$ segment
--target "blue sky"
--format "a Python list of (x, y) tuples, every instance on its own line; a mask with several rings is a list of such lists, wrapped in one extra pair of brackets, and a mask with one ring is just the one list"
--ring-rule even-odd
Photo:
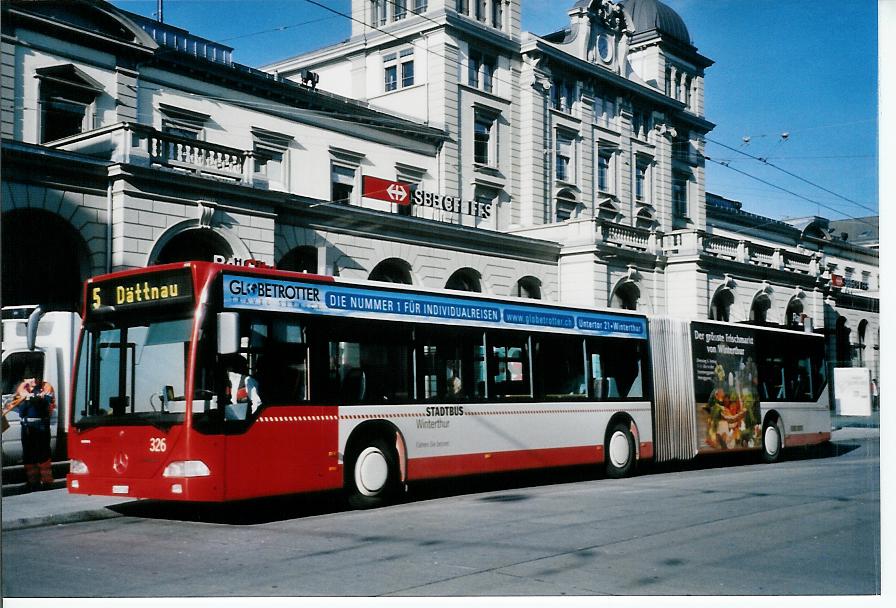
[[(817, 215), (832, 218), (875, 216), (878, 206), (877, 0), (664, 0), (682, 16), (700, 53), (715, 61), (706, 74), (706, 117), (718, 126), (708, 135), (707, 190), (742, 202), (746, 211), (777, 219)], [(255, 67), (343, 40), (349, 36), (350, 22), (304, 0), (164, 0), (165, 22), (234, 47), (235, 61)], [(567, 25), (566, 11), (575, 0), (522, 0), (523, 29), (542, 35)], [(156, 0), (112, 0), (118, 7), (149, 16), (156, 10)], [(317, 0), (341, 12), (349, 13), (351, 0)]]

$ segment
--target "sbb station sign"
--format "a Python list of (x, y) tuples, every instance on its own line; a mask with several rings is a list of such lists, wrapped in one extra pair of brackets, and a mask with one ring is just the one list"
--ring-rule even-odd
[(446, 196), (435, 193), (424, 191), (411, 184), (368, 176), (363, 176), (362, 185), (362, 196), (405, 206), (412, 205), (427, 208), (432, 208), (453, 213), (459, 213), (479, 217), (484, 219), (490, 217), (492, 210), (492, 203), (487, 203), (463, 200), (458, 197)]

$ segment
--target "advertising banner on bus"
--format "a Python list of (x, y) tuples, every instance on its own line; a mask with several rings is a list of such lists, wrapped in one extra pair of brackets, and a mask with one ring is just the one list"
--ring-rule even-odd
[(691, 323), (697, 421), (698, 449), (703, 452), (759, 447), (761, 443), (761, 423), (754, 332), (746, 328), (698, 323)]
[(319, 284), (260, 277), (225, 274), (223, 278), (223, 305), (227, 308), (306, 313), (335, 316), (345, 316), (460, 325), (505, 326), (509, 328), (557, 331), (602, 336), (647, 339), (647, 320), (641, 317), (561, 309), (476, 299), (362, 288), (336, 284)]

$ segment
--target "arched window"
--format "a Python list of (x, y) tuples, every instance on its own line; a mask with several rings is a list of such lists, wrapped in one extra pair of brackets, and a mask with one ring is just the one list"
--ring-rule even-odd
[(850, 336), (851, 330), (848, 326), (847, 320), (844, 316), (839, 316), (836, 322), (835, 331), (835, 345), (836, 359), (835, 366), (844, 367), (848, 367), (852, 365), (852, 348), (850, 342)]
[(626, 281), (619, 285), (614, 291), (610, 300), (610, 307), (628, 310), (636, 310), (640, 296), (640, 290), (634, 282)]
[(753, 322), (762, 324), (767, 322), (768, 311), (771, 307), (771, 300), (768, 295), (764, 293), (759, 293), (754, 299), (750, 311), (750, 321)]
[(866, 335), (868, 324), (868, 320), (863, 320), (859, 323), (858, 330), (857, 359), (858, 366), (863, 367), (865, 366), (865, 359)]
[(518, 297), (534, 299), (541, 299), (541, 282), (534, 277), (528, 276), (520, 279), (516, 284), (513, 294)]
[(316, 274), (318, 271), (318, 248), (311, 246), (299, 246), (289, 251), (280, 261), (277, 266), (279, 269)]
[(481, 284), (481, 276), (478, 272), (471, 268), (463, 268), (454, 272), (448, 280), (446, 284), (446, 289), (474, 292), (480, 293), (482, 291)]
[(734, 295), (731, 289), (727, 288), (720, 288), (715, 294), (712, 300), (708, 317), (712, 320), (723, 321), (727, 322), (730, 321), (730, 311), (734, 301)]
[(410, 265), (403, 260), (396, 258), (391, 258), (378, 263), (369, 276), (369, 280), (411, 285), (413, 283), (411, 273)]
[(568, 189), (563, 189), (557, 194), (556, 201), (556, 209), (555, 214), (557, 222), (565, 221), (578, 216), (579, 205), (573, 192)]
[(638, 211), (636, 215), (636, 227), (649, 230), (655, 226), (654, 214), (651, 207), (645, 206)]
[(801, 298), (795, 297), (789, 301), (785, 316), (785, 324), (790, 327), (798, 329), (803, 327), (803, 314), (804, 308)]
[(204, 261), (212, 261), (215, 255), (220, 255), (226, 259), (233, 256), (232, 248), (223, 237), (210, 229), (204, 228), (196, 228), (183, 231), (173, 236), (162, 248), (156, 256), (154, 263), (161, 264), (175, 262), (195, 260)]

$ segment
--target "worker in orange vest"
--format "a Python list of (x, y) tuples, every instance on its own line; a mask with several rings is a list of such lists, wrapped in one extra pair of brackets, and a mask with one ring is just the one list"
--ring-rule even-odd
[(27, 479), (27, 489), (49, 488), (53, 481), (50, 450), (50, 417), (56, 406), (55, 391), (51, 384), (38, 377), (24, 379), (18, 386), (15, 395), (3, 411), (4, 415), (10, 411), (17, 410), (21, 420), (21, 437), (23, 452), (23, 461)]

